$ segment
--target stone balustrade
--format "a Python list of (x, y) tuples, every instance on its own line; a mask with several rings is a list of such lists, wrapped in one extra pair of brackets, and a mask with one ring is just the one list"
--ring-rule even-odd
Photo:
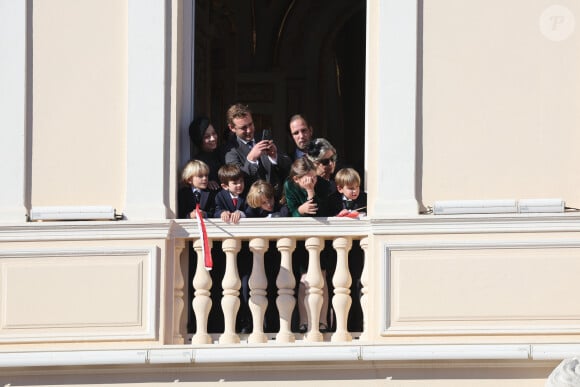
[[(368, 237), (359, 231), (349, 231), (348, 235), (327, 236), (323, 235), (304, 236), (298, 235), (282, 236), (264, 228), (254, 236), (247, 235), (247, 227), (240, 226), (241, 236), (235, 236), (235, 226), (229, 225), (225, 236), (220, 238), (219, 231), (209, 221), (208, 232), (215, 256), (214, 260), (226, 260), (220, 287), (215, 285), (216, 273), (212, 274), (204, 267), (203, 259), (195, 259), (195, 267), (178, 267), (175, 271), (175, 296), (174, 321), (183, 321), (184, 301), (187, 291), (183, 281), (188, 269), (194, 271), (192, 283), (193, 299), (192, 304), (196, 328), (191, 339), (192, 344), (196, 345), (213, 343), (234, 345), (243, 342), (258, 344), (273, 340), (278, 343), (292, 343), (298, 340), (315, 343), (324, 341), (341, 342), (351, 342), (353, 333), (348, 330), (349, 314), (354, 297), (360, 297), (360, 327), (366, 326), (364, 315), (368, 316), (368, 304), (364, 301), (368, 296), (368, 274), (364, 269), (364, 258), (368, 245)], [(237, 263), (239, 253), (253, 262), (249, 279), (249, 306), (252, 322), (252, 332), (246, 335), (236, 332), (236, 316), (240, 313), (241, 281)], [(320, 316), (323, 302), (325, 283), (328, 279), (333, 293), (327, 296), (331, 306), (335, 330), (325, 335), (319, 330)], [(304, 278), (306, 285), (305, 300), (297, 300), (296, 284), (298, 280), (294, 262), (296, 255), (308, 263)], [(216, 292), (221, 293), (220, 306), (224, 324), (222, 332), (211, 334), (210, 311), (216, 299)], [(292, 328), (292, 321), (298, 301), (304, 302), (308, 318), (308, 331), (303, 334)], [(355, 280), (361, 284), (360, 294), (351, 294), (353, 276), (349, 269), (349, 256), (354, 242), (358, 246), (354, 258), (363, 272), (358, 271)], [(264, 323), (269, 302), (275, 306), (279, 320), (279, 329), (275, 332), (264, 332)], [(202, 254), (202, 244), (196, 231), (192, 230), (190, 235), (193, 242), (192, 253), (184, 249), (183, 255), (193, 253), (200, 258)], [(332, 277), (325, 278), (320, 264), (323, 253), (333, 270)], [(265, 269), (265, 259), (273, 259), (277, 262), (274, 275)], [(174, 334), (175, 338), (186, 337), (184, 322)], [(246, 244), (246, 250), (242, 251), (242, 244)], [(355, 333), (364, 336), (364, 331)], [(350, 225), (358, 224), (351, 220)], [(299, 229), (292, 233), (300, 233)]]

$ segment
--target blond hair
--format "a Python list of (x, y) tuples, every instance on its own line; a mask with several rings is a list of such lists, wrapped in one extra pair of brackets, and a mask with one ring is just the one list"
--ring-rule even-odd
[(228, 125), (234, 126), (234, 124), (233, 120), (237, 118), (243, 118), (249, 115), (252, 115), (252, 112), (248, 106), (240, 103), (237, 103), (229, 107), (226, 113), (226, 117)]
[(202, 161), (198, 160), (191, 160), (184, 166), (181, 177), (181, 182), (186, 185), (191, 185), (191, 178), (195, 176), (207, 176), (210, 169), (208, 165)]
[(360, 186), (360, 180), (361, 182), (360, 176), (357, 171), (351, 168), (344, 168), (339, 170), (336, 174), (334, 178), (336, 185), (340, 187), (351, 186)]
[(251, 185), (251, 186), (246, 197), (246, 202), (250, 207), (255, 208), (259, 208), (262, 204), (263, 198), (269, 199), (274, 199), (275, 195), (274, 190), (271, 184), (264, 180), (258, 180)]

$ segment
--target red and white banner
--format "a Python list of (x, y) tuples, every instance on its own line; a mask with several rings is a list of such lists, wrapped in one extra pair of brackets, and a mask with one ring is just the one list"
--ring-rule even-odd
[(200, 235), (200, 238), (202, 242), (202, 254), (204, 261), (205, 268), (210, 271), (213, 267), (213, 262), (211, 254), (211, 248), (210, 248), (205, 225), (203, 218), (203, 214), (199, 207), (199, 204), (196, 204), (196, 218)]

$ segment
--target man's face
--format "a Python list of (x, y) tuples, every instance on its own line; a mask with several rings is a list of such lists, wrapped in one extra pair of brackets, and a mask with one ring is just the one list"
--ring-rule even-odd
[(254, 139), (254, 125), (253, 121), (252, 116), (248, 114), (246, 116), (233, 119), (233, 125), (229, 124), (228, 126), (233, 133), (239, 138), (245, 141), (250, 141)]
[(306, 122), (302, 119), (298, 119), (293, 121), (290, 125), (290, 131), (293, 139), (297, 147), (302, 150), (305, 149), (311, 140), (312, 136), (312, 130), (307, 126)]

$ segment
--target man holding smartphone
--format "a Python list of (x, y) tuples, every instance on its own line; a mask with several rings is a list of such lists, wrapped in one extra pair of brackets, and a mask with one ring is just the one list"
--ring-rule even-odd
[(290, 158), (286, 155), (279, 152), (272, 138), (270, 130), (266, 129), (262, 133), (262, 140), (257, 142), (254, 138), (255, 130), (251, 111), (248, 106), (238, 103), (231, 106), (227, 112), (228, 127), (235, 136), (226, 148), (225, 160), (226, 164), (237, 164), (246, 175), (246, 190), (250, 187), (253, 182), (259, 179), (268, 181), (274, 188), (277, 199), (281, 197), (283, 189), (283, 183), (289, 172), (291, 164)]

